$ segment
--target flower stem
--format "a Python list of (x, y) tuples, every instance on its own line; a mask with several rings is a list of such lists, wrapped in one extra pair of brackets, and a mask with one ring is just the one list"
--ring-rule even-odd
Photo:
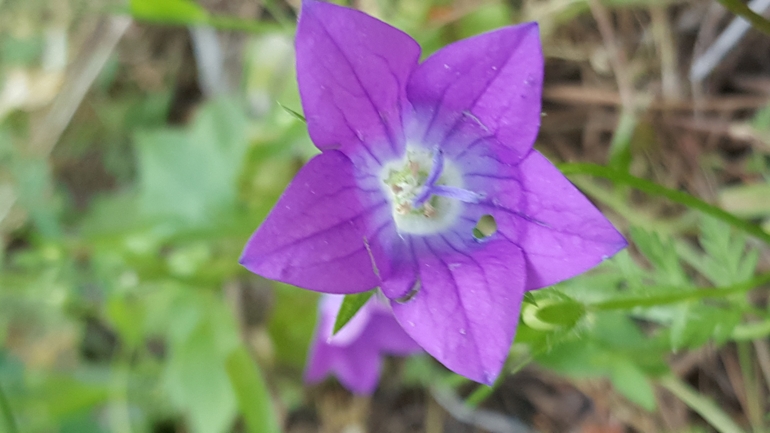
[(662, 295), (658, 295), (611, 300), (585, 305), (586, 309), (599, 310), (606, 310), (629, 309), (636, 307), (647, 307), (663, 305), (693, 300), (698, 300), (708, 298), (723, 297), (735, 294), (740, 294), (751, 290), (765, 284), (770, 283), (770, 273), (764, 273), (752, 279), (736, 284), (730, 286), (714, 288), (706, 288), (685, 291), (672, 287), (669, 293)]
[(734, 215), (684, 192), (671, 189), (647, 180), (604, 166), (588, 163), (564, 163), (557, 166), (566, 175), (574, 175), (578, 174), (589, 175), (605, 178), (615, 183), (629, 186), (651, 195), (660, 196), (672, 201), (700, 211), (725, 222), (737, 229), (753, 236), (770, 245), (770, 234), (757, 225), (751, 223), (739, 218)]

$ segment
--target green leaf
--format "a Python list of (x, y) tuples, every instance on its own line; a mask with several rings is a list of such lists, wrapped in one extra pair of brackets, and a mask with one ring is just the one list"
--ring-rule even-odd
[(207, 11), (193, 1), (187, 0), (130, 0), (130, 12), (135, 18), (145, 20), (185, 24), (193, 24), (205, 22), (208, 17)]
[(341, 306), (336, 318), (334, 326), (333, 334), (335, 334), (346, 325), (367, 302), (376, 291), (372, 290), (371, 291), (350, 295), (346, 295)]
[(280, 431), (268, 390), (263, 377), (257, 366), (253, 361), (248, 352), (244, 346), (240, 346), (227, 357), (226, 364), (226, 369), (237, 398), (239, 407), (248, 433), (279, 433)]
[(537, 363), (560, 373), (568, 375), (575, 378), (588, 378), (599, 377), (607, 374), (606, 357), (607, 353), (592, 341), (576, 340), (561, 343), (548, 352), (540, 353), (535, 356)]
[(293, 117), (303, 122), (303, 123), (307, 123), (307, 121), (304, 115), (286, 106), (279, 102), (278, 101), (278, 105)]
[(148, 216), (162, 218), (175, 218), (179, 221), (191, 225), (203, 225), (217, 221), (224, 212), (232, 210), (235, 204), (237, 180), (248, 144), (246, 133), (247, 120), (244, 113), (237, 105), (225, 100), (219, 100), (208, 104), (202, 108), (191, 127), (186, 130), (165, 129), (141, 132), (136, 135), (140, 167), (140, 201), (143, 212)]
[(233, 421), (236, 411), (236, 401), (230, 379), (224, 367), (224, 362), (216, 347), (216, 342), (212, 331), (208, 325), (204, 324), (194, 331), (186, 341), (176, 343), (172, 349), (172, 353), (167, 365), (166, 382), (172, 402), (185, 413), (193, 432), (198, 433), (224, 433)]
[(672, 240), (654, 232), (648, 232), (640, 228), (632, 227), (630, 230), (631, 237), (634, 243), (655, 268), (657, 279), (661, 284), (680, 286), (686, 286), (690, 284), (690, 280), (681, 266)]
[[(185, 305), (181, 307), (174, 303), (170, 312), (174, 317), (168, 333), (170, 353), (166, 366), (165, 383), (171, 402), (185, 415), (192, 433), (224, 433), (231, 426), (237, 411), (236, 396), (226, 366), (226, 359), (239, 345), (236, 326), (229, 311), (222, 303), (220, 299), (207, 292), (188, 292), (179, 301), (185, 301)], [(181, 317), (177, 318), (177, 313), (188, 311)], [(196, 324), (188, 331), (191, 323)]]
[(718, 344), (722, 344), (731, 337), (734, 329), (740, 322), (742, 314), (738, 307), (728, 308), (722, 308), (690, 302), (679, 306), (678, 310), (673, 316), (670, 332), (670, 339), (671, 349), (675, 351), (684, 348), (694, 348), (699, 347), (712, 339)]
[(654, 391), (648, 379), (644, 373), (639, 367), (629, 360), (624, 358), (617, 358), (612, 365), (610, 378), (615, 388), (622, 394), (631, 401), (651, 412), (656, 409), (656, 400)]
[(49, 416), (60, 420), (108, 401), (110, 394), (109, 382), (104, 378), (94, 378), (79, 380), (73, 376), (51, 375), (46, 378), (45, 382), (41, 383), (39, 388), (34, 391), (32, 397), (33, 401), (44, 403)]

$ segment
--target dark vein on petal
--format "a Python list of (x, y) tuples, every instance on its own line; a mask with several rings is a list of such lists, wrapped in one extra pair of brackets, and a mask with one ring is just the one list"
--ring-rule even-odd
[[(473, 327), (460, 292), (460, 289), (453, 273), (449, 266), (435, 251), (431, 246), (427, 239), (425, 241), (426, 246), (433, 254), (436, 259), (443, 264), (452, 281), (459, 302), (468, 328), (466, 332), (471, 342), (479, 362), (482, 366), (482, 370), (485, 370), (480, 352)], [(443, 241), (447, 243), (451, 249), (455, 249), (453, 245), (446, 240), (441, 234), (440, 236)]]
[(275, 249), (268, 252), (270, 255), (284, 250), (295, 245), (300, 242), (309, 240), (319, 236), (337, 228), (343, 225), (352, 223), (356, 220), (367, 214), (371, 213), (389, 203), (385, 199), (383, 201), (375, 205), (365, 209), (361, 212), (355, 215), (348, 217), (342, 221), (303, 237), (294, 240)]
[[(473, 115), (472, 111), (475, 107), (480, 99), (484, 96), (492, 83), (497, 80), (497, 79), (502, 72), (512, 60), (514, 56), (511, 54), (517, 51), (524, 38), (520, 38), (516, 46), (509, 50), (510, 54), (505, 62), (496, 69), (490, 80), (486, 81), (484, 88), (484, 90), (479, 93), (467, 109)], [(463, 114), (455, 121), (455, 125), (465, 118)], [(442, 141), (442, 142), (449, 138), (448, 133)], [(499, 121), (499, 117), (495, 120)], [(454, 125), (452, 129), (455, 129)]]
[[(365, 96), (371, 105), (376, 115), (382, 119), (380, 116), (380, 111), (378, 107), (375, 103), (368, 90), (362, 83), (358, 74), (352, 63), (340, 46), (338, 42), (333, 37), (321, 20), (321, 28), (338, 51), (348, 65), (354, 76), (356, 81), (364, 93)], [(395, 149), (394, 138), (390, 129), (387, 124), (382, 124), (386, 134), (386, 138), (390, 141), (391, 147)]]
[(483, 136), (478, 138), (471, 143), (466, 146), (459, 154), (452, 156), (455, 157), (453, 158), (458, 160), (468, 152), (478, 145), (479, 143), (483, 143), (487, 142), (485, 141), (494, 137), (494, 135), (490, 135), (488, 136)]
[(443, 105), (446, 96), (451, 86), (451, 82), (443, 89), (440, 97), (438, 102), (433, 108), (433, 112), (431, 118), (425, 131), (423, 135), (422, 142), (425, 142), (428, 136), (432, 130), (434, 123), (438, 116), (440, 109)]
[[(336, 262), (354, 255), (358, 253), (366, 247), (362, 243), (362, 246), (351, 251), (351, 252), (347, 253), (342, 256), (335, 257), (330, 260), (326, 260), (313, 262), (309, 263), (304, 263), (303, 266), (313, 266), (325, 263), (329, 263)], [(378, 236), (381, 231), (389, 224), (389, 220), (385, 223), (380, 225), (374, 232), (373, 237)]]

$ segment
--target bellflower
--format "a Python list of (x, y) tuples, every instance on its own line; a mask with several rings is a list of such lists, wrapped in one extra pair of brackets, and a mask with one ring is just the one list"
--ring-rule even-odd
[[(240, 263), (259, 275), (320, 292), (350, 294), (378, 287), (390, 301), (396, 319), (415, 341), (448, 368), (471, 379), (491, 384), (500, 372), (512, 342), (524, 293), (582, 273), (623, 248), (627, 243), (614, 227), (546, 158), (532, 148), (540, 124), (543, 57), (536, 23), (507, 27), (448, 45), (420, 63), (420, 46), (406, 34), (361, 12), (313, 0), (303, 1), (296, 37), (297, 72), (300, 94), (310, 136), (322, 153), (306, 163), (245, 247)], [(485, 214), (496, 220), (496, 232), (480, 239), (474, 236), (474, 227)]]
[(389, 306), (381, 301), (378, 296), (373, 296), (337, 334), (332, 335), (335, 320), (343, 299), (341, 295), (323, 295), (319, 307), (319, 318), (309, 355), (305, 373), (305, 380), (310, 383), (320, 382), (328, 373), (333, 373), (344, 387), (357, 394), (371, 394), (375, 390), (379, 378), (382, 356), (386, 354), (405, 356), (420, 351), (420, 346), (406, 334), (395, 319)]

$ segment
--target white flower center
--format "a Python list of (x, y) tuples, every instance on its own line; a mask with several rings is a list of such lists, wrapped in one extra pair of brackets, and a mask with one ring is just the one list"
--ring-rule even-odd
[(432, 152), (420, 147), (408, 147), (404, 159), (388, 162), (383, 168), (380, 177), (391, 204), (393, 217), (400, 232), (422, 235), (437, 233), (452, 225), (460, 213), (462, 206), (461, 200), (434, 193), (434, 189), (441, 188), (460, 191), (463, 187), (462, 176), (451, 161), (443, 159), (439, 151)]

